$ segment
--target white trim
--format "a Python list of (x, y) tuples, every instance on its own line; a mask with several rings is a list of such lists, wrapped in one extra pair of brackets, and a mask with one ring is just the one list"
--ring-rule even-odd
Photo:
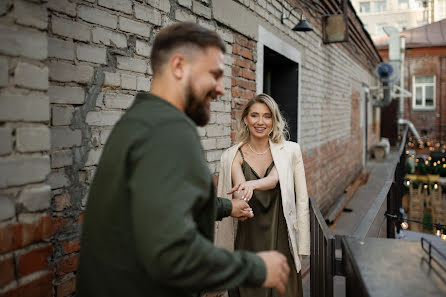
[(301, 129), (301, 99), (301, 78), (302, 74), (301, 69), (301, 52), (297, 49), (288, 43), (284, 41), (272, 33), (268, 31), (263, 27), (259, 24), (258, 31), (257, 53), (256, 74), (256, 89), (257, 93), (261, 93), (263, 90), (263, 83), (264, 61), (264, 45), (291, 60), (298, 64), (298, 92), (297, 113), (298, 117), (297, 122), (297, 142), (300, 143)]
[[(432, 111), (436, 110), (436, 77), (437, 76), (428, 74), (426, 75), (413, 75), (412, 78), (412, 110), (415, 111)], [(425, 89), (426, 86), (432, 86), (433, 88), (433, 106), (431, 107), (426, 106)], [(415, 77), (418, 76), (432, 76), (433, 78), (433, 82), (431, 83), (420, 83), (416, 84), (415, 81)], [(422, 87), (422, 106), (416, 106), (416, 87)]]

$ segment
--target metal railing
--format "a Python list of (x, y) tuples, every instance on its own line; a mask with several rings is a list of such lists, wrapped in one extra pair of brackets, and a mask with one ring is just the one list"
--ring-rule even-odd
[(310, 196), (310, 221), (311, 243), (310, 270), (310, 288), (312, 297), (333, 297), (333, 280), (335, 269), (335, 238), (331, 233), (315, 201)]
[[(342, 259), (336, 259), (336, 248), (340, 248), (345, 249), (345, 244), (342, 236), (336, 236), (331, 233), (315, 201), (310, 196), (310, 221), (311, 243), (310, 272), (310, 288), (312, 297), (332, 297), (334, 293), (333, 283), (335, 274), (345, 276), (347, 280), (346, 284), (349, 289), (346, 294), (352, 296), (349, 292), (355, 291), (359, 293), (358, 296), (367, 296), (367, 292), (364, 285), (360, 280), (359, 275), (355, 275), (355, 261), (344, 254)], [(375, 202), (376, 206), (371, 208), (361, 223), (353, 234), (355, 238), (362, 239), (366, 237), (381, 207), (387, 198), (387, 212), (394, 214), (398, 213), (401, 206), (403, 188), (403, 184), (406, 156), (405, 151), (407, 140), (408, 128), (403, 133), (399, 150), (399, 161), (394, 164), (391, 170), (392, 174), (384, 185), (382, 190), (377, 198)], [(392, 220), (387, 218), (387, 238), (395, 238), (395, 231)]]

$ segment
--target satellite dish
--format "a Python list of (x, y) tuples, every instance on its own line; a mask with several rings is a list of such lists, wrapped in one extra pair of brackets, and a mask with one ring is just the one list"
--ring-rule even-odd
[(376, 70), (376, 74), (381, 82), (389, 84), (398, 83), (400, 79), (400, 62), (388, 62), (384, 63), (380, 63), (377, 67)]

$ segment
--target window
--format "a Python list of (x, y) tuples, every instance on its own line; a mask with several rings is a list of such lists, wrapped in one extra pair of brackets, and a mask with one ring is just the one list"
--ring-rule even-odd
[(360, 2), (360, 13), (369, 13), (370, 11), (370, 2), (368, 1), (366, 2)]
[(426, 1), (424, 0), (415, 0), (415, 7), (420, 8), (426, 7), (427, 5)]
[(423, 26), (427, 24), (427, 21), (418, 21), (417, 24), (417, 26)]
[(409, 0), (398, 0), (398, 8), (401, 9), (408, 9), (409, 7)]
[(383, 1), (378, 1), (374, 2), (374, 12), (381, 12), (386, 11), (386, 0), (381, 0)]
[(437, 2), (437, 6), (435, 10), (435, 21), (444, 19), (445, 17), (446, 19), (446, 0), (438, 0)]
[(413, 110), (431, 110), (435, 109), (435, 77), (432, 75), (419, 75), (413, 77)]
[(387, 27), (387, 24), (386, 23), (382, 23), (380, 24), (376, 24), (376, 35), (381, 35), (385, 34), (384, 30), (383, 30), (386, 25)]

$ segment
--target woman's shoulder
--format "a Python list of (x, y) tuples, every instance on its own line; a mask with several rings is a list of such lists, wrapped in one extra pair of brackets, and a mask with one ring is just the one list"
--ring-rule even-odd
[(222, 154), (222, 158), (224, 158), (232, 155), (236, 152), (239, 147), (240, 147), (241, 143), (237, 144), (236, 144), (226, 149)]
[(298, 143), (290, 141), (284, 141), (284, 145), (287, 150), (295, 152), (302, 150), (300, 148), (300, 145)]

